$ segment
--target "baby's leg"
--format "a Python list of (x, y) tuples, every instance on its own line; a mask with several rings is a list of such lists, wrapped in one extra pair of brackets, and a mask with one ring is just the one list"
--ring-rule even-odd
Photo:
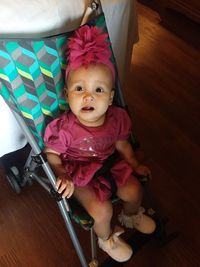
[(119, 220), (123, 226), (124, 225), (130, 228), (134, 228), (143, 233), (149, 234), (155, 231), (156, 225), (152, 218), (151, 218), (144, 214), (145, 209), (141, 207), (141, 204), (143, 196), (143, 190), (142, 186), (139, 181), (135, 177), (131, 176), (123, 186), (118, 188), (118, 190), (117, 194), (124, 202), (124, 206), (122, 211), (120, 215), (119, 216)]
[(97, 199), (97, 198), (94, 192), (88, 187), (76, 187), (74, 193), (75, 198), (76, 198), (87, 211), (94, 220), (94, 224), (93, 228), (98, 237), (105, 239), (106, 239), (110, 236), (111, 232), (111, 228), (110, 224), (113, 212), (112, 205), (110, 201), (99, 202), (101, 201)]
[(112, 205), (110, 201), (100, 202), (96, 197), (95, 193), (91, 189), (87, 187), (81, 188), (75, 188), (74, 195), (77, 199), (94, 219), (94, 224), (93, 228), (98, 237), (98, 241), (99, 247), (115, 260), (121, 262), (127, 261), (131, 257), (132, 253), (132, 248), (122, 240), (119, 236), (122, 232), (111, 233), (111, 228), (110, 224), (113, 212)]
[(124, 185), (118, 188), (117, 194), (121, 200), (122, 199), (124, 201), (124, 205), (123, 209), (125, 214), (129, 215), (137, 213), (138, 210), (141, 205), (142, 200), (143, 196), (143, 189), (140, 183), (136, 177), (130, 176), (129, 178)]

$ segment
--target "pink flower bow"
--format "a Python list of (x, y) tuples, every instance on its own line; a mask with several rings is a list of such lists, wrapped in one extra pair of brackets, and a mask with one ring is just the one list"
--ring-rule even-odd
[(96, 64), (101, 63), (107, 65), (110, 69), (113, 75), (113, 80), (115, 77), (115, 70), (113, 65), (110, 59), (111, 56), (110, 43), (107, 38), (108, 38), (108, 33), (102, 33), (101, 29), (95, 26), (84, 25), (76, 31), (74, 36), (69, 39), (67, 46), (68, 50), (67, 55), (68, 65), (66, 71), (66, 77), (70, 71), (80, 67), (81, 66), (85, 66), (86, 68), (91, 64)]

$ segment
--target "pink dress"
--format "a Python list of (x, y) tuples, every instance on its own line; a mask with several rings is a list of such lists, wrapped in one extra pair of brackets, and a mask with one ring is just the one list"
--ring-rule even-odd
[[(88, 127), (81, 124), (71, 111), (67, 111), (60, 117), (52, 121), (47, 127), (45, 131), (44, 142), (45, 140), (45, 146), (59, 153), (66, 171), (73, 180), (75, 186), (82, 187), (87, 185), (91, 186), (100, 200), (103, 201), (111, 197), (110, 184), (104, 177), (100, 177), (97, 179), (92, 179), (97, 170), (100, 169), (104, 162), (115, 150), (115, 143), (119, 140), (125, 140), (129, 137), (131, 129), (131, 122), (128, 115), (124, 109), (118, 107), (110, 106), (107, 112), (105, 121), (103, 125), (98, 127)], [(117, 161), (111, 169), (112, 176), (114, 177), (117, 187), (122, 186), (132, 174), (132, 169), (125, 160), (122, 159)]]

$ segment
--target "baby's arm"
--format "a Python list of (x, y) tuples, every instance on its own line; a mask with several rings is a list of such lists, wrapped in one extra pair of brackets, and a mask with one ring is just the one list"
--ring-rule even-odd
[(55, 151), (51, 149), (47, 148), (46, 147), (44, 152), (45, 152), (47, 156), (47, 159), (55, 174), (57, 178), (56, 183), (56, 187), (58, 191), (58, 193), (61, 193), (63, 198), (64, 197), (70, 198), (72, 195), (74, 191), (74, 185), (72, 179), (67, 175), (65, 170), (62, 164), (62, 162), (58, 153)]
[(140, 163), (135, 157), (135, 155), (131, 145), (128, 141), (129, 140), (121, 140), (116, 142), (116, 148), (117, 150), (122, 156), (129, 164), (137, 174), (148, 176), (147, 175), (151, 177), (151, 173), (150, 169), (146, 166)]

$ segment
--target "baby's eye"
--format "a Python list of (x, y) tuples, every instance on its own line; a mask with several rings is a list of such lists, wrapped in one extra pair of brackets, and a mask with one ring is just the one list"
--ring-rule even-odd
[(102, 93), (104, 91), (103, 88), (97, 87), (95, 91), (98, 93)]
[(76, 86), (75, 88), (75, 92), (76, 91), (80, 92), (83, 91), (83, 87), (81, 86)]

